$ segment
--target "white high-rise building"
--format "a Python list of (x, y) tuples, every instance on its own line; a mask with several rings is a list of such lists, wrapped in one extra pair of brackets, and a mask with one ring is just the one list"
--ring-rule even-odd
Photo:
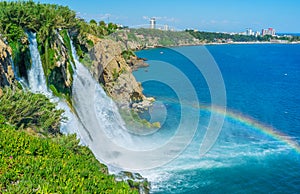
[(257, 37), (261, 35), (262, 34), (258, 31), (256, 31), (255, 36)]
[(246, 35), (250, 36), (254, 35), (254, 33), (252, 29), (251, 28), (247, 28), (246, 31)]
[(169, 26), (168, 25), (164, 25), (164, 29), (162, 30), (167, 31), (169, 30)]
[(155, 29), (156, 27), (156, 21), (154, 17), (150, 19), (150, 27), (151, 29)]

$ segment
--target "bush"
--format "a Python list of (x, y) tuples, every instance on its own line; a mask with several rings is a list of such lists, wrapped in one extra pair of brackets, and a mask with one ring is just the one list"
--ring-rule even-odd
[(19, 128), (31, 128), (35, 131), (41, 133), (45, 135), (51, 134), (55, 134), (59, 133), (60, 126), (60, 122), (64, 120), (61, 116), (64, 110), (57, 110), (55, 104), (51, 103), (47, 97), (42, 94), (34, 94), (30, 92), (23, 91), (17, 88), (11, 89), (7, 87), (3, 89), (3, 94), (0, 98), (0, 112), (5, 118), (9, 123)]
[(124, 182), (116, 182), (113, 175), (107, 175), (107, 169), (105, 165), (99, 163), (87, 147), (79, 146), (77, 141), (75, 135), (67, 136), (60, 136), (53, 138), (42, 138), (31, 135), (23, 131), (18, 131), (13, 127), (3, 123), (4, 117), (0, 117), (0, 193), (79, 193), (138, 193), (138, 190), (131, 190), (128, 184)]

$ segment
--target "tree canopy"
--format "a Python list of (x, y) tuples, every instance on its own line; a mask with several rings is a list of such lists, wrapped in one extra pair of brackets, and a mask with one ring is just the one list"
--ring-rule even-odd
[(37, 32), (39, 37), (43, 40), (54, 32), (55, 29), (61, 29), (70, 28), (76, 25), (76, 13), (68, 8), (68, 7), (51, 4), (47, 4), (35, 3), (31, 0), (29, 1), (5, 2), (7, 1), (0, 2), (0, 33), (7, 37), (9, 41), (13, 40), (14, 41), (23, 37), (24, 35), (24, 30), (30, 31)]

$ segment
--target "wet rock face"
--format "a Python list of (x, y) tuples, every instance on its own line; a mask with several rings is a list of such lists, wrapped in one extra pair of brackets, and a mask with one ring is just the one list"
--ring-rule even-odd
[(58, 38), (54, 41), (53, 47), (56, 52), (55, 54), (56, 58), (56, 62), (55, 66), (60, 69), (61, 73), (61, 79), (62, 79), (65, 86), (65, 87), (70, 88), (72, 84), (72, 77), (70, 71), (68, 70), (68, 66), (71, 60), (70, 59), (70, 55), (69, 57), (67, 49), (66, 47), (62, 41)]
[(130, 107), (139, 110), (146, 109), (150, 106), (153, 99), (149, 99), (144, 96), (142, 92), (142, 88), (140, 83), (138, 83), (132, 73), (132, 68), (133, 66), (130, 61), (126, 61), (122, 56), (122, 50), (121, 45), (111, 40), (103, 39), (98, 41), (95, 45), (90, 51), (90, 55), (93, 62), (91, 67), (91, 71), (93, 75), (104, 87), (106, 91), (118, 104), (122, 108)]
[(0, 87), (8, 86), (12, 84), (14, 80), (14, 73), (13, 71), (11, 59), (10, 59), (12, 51), (11, 51), (10, 47), (6, 44), (0, 38)]
[(146, 59), (135, 57), (137, 56), (133, 57), (133, 55), (127, 62), (131, 67), (133, 71), (137, 70), (139, 68), (144, 68), (149, 66), (149, 64), (145, 62)]
[[(50, 72), (48, 75), (48, 81), (49, 85), (54, 85), (57, 91), (61, 93), (70, 95), (72, 90), (72, 86), (73, 78), (72, 73), (73, 75), (73, 70), (71, 65), (72, 61), (72, 58), (69, 53), (66, 44), (62, 38), (57, 32), (52, 38), (51, 42), (50, 43), (50, 49), (48, 50), (52, 50), (53, 54), (53, 59), (51, 62), (51, 67), (49, 68)], [(46, 63), (46, 60), (42, 62)]]
[(142, 177), (139, 173), (133, 173), (126, 171), (120, 171), (116, 176), (116, 180), (119, 181), (127, 181), (131, 188), (136, 188), (139, 192), (141, 194), (148, 194), (150, 191), (150, 184), (147, 179)]

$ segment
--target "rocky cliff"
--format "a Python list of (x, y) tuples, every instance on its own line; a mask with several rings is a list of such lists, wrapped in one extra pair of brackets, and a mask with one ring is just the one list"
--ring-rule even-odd
[(12, 84), (14, 80), (14, 74), (12, 66), (11, 58), (10, 58), (12, 53), (11, 49), (8, 45), (4, 43), (4, 41), (0, 39), (0, 87), (8, 86)]
[[(47, 69), (49, 69), (47, 74), (48, 80), (49, 85), (53, 85), (57, 91), (63, 94), (65, 94), (70, 95), (72, 90), (73, 72), (72, 65), (70, 64), (74, 63), (73, 58), (71, 54), (70, 40), (68, 36), (67, 31), (63, 30), (53, 36), (52, 42), (51, 40), (50, 43), (50, 49), (53, 50), (53, 60), (49, 60), (53, 63), (49, 65)], [(46, 61), (44, 59), (43, 64), (46, 64)]]
[(136, 110), (141, 110), (145, 109), (150, 106), (154, 99), (152, 98), (147, 98), (143, 95), (142, 90), (141, 84), (137, 82), (135, 78), (132, 73), (132, 67), (133, 65), (131, 60), (126, 61), (122, 55), (122, 49), (120, 44), (114, 41), (107, 39), (100, 39), (95, 42), (94, 47), (90, 49), (89, 53), (92, 63), (90, 69), (93, 75), (104, 87), (106, 91), (117, 103), (121, 108), (130, 107)]

